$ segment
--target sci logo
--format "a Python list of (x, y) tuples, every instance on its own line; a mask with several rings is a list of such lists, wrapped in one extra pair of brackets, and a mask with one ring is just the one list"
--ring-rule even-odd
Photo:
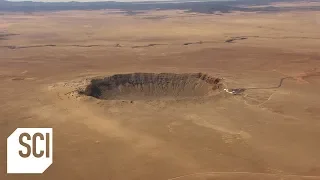
[(51, 165), (53, 161), (52, 154), (52, 144), (53, 146), (52, 137), (52, 128), (17, 128), (7, 139), (7, 173), (18, 174), (24, 173), (29, 174), (29, 173), (36, 174), (41, 174)]

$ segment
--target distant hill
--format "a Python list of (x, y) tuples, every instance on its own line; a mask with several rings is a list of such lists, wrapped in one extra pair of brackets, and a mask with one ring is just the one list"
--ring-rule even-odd
[[(15, 2), (0, 0), (0, 11), (19, 12), (53, 11), (74, 10), (90, 10), (113, 9), (121, 9), (125, 11), (151, 10), (153, 9), (164, 10), (177, 9), (182, 10), (186, 10), (191, 12), (208, 13), (227, 13), (232, 11), (259, 12), (285, 11), (289, 11), (293, 8), (284, 8), (269, 6), (270, 7), (252, 8), (248, 8), (240, 7), (240, 5), (267, 5), (272, 2), (287, 1), (293, 2), (297, 0), (244, 0), (222, 1), (205, 1), (183, 2), (179, 3), (165, 2), (116, 2), (112, 1), (98, 2), (35, 2), (29, 1)], [(308, 8), (308, 10), (320, 10), (320, 7), (311, 7), (313, 8)], [(294, 7), (296, 9), (300, 7)]]

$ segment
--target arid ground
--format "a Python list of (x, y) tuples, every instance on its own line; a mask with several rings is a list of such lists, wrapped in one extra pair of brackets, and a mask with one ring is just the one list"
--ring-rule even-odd
[[(320, 11), (256, 12), (236, 12), (221, 14), (210, 14), (190, 13), (180, 10), (158, 11), (144, 11), (134, 14), (128, 14), (115, 10), (99, 10), (95, 11), (70, 11), (25, 13), (3, 13), (0, 18), (0, 112), (0, 180), (58, 180), (102, 179), (109, 180), (256, 180), (302, 180), (320, 179), (320, 15)], [(177, 99), (173, 96), (167, 99), (151, 93), (152, 98), (126, 98), (100, 99), (79, 94), (76, 90), (89, 84), (91, 79), (127, 73), (202, 73), (214, 78), (219, 78), (224, 88), (245, 88), (244, 92), (236, 95), (230, 94), (221, 89), (216, 89), (214, 95)], [(52, 166), (42, 175), (6, 175), (6, 138), (18, 127), (53, 127), (54, 158)], [(296, 6), (296, 4), (279, 3), (279, 6)]]

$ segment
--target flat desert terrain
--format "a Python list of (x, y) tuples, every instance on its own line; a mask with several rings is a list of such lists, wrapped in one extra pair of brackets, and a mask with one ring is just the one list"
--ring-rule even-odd
[[(190, 13), (180, 10), (150, 10), (132, 14), (125, 13), (120, 10), (97, 10), (93, 11), (69, 11), (22, 13), (2, 13), (0, 17), (0, 180), (69, 180), (92, 179), (119, 180), (302, 180), (320, 179), (320, 25), (320, 11), (252, 12), (236, 12), (217, 14)], [(6, 139), (17, 127), (53, 127), (53, 164), (42, 175), (6, 175)], [(241, 93), (231, 94), (225, 90), (232, 91), (235, 87)], [(109, 77), (95, 84), (90, 80)], [(298, 6), (279, 2), (279, 6)]]

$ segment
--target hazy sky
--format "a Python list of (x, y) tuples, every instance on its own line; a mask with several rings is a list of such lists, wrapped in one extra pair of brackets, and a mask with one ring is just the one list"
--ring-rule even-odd
[[(106, 1), (110, 1), (127, 2), (131, 2), (152, 1), (180, 1), (178, 0), (7, 0), (10, 1), (30, 1), (47, 2), (68, 2), (72, 1), (85, 2), (89, 2)], [(182, 0), (185, 1), (203, 1), (201, 0)], [(229, 1), (227, 0), (215, 0), (218, 1)], [(205, 1), (209, 1), (207, 0), (202, 0)], [(209, 0), (212, 1), (216, 1), (214, 0)]]
[[(126, 2), (132, 2), (147, 1), (175, 1), (173, 0), (7, 0), (10, 1), (30, 1), (45, 2), (68, 2), (72, 1), (83, 2), (90, 2), (105, 1), (111, 1)], [(200, 1), (198, 0), (194, 0), (195, 1)], [(192, 0), (190, 0), (190, 1), (194, 1)]]

